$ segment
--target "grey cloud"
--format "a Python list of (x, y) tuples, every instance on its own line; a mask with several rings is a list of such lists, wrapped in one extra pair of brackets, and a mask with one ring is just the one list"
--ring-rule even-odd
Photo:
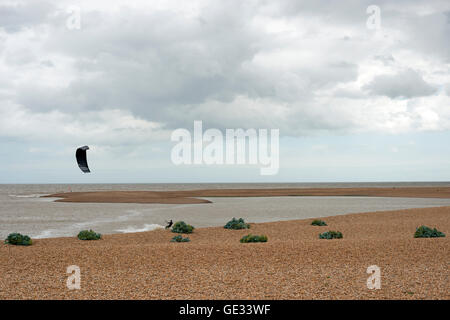
[[(365, 88), (366, 92), (356, 90), (355, 83), (347, 87), (341, 85), (357, 81), (361, 72), (368, 72), (367, 60), (380, 60), (387, 69), (405, 67), (397, 59), (397, 49), (419, 55), (434, 46), (436, 64), (444, 56), (449, 45), (441, 43), (447, 29), (440, 12), (418, 17), (421, 12), (413, 10), (416, 3), (379, 1), (382, 12), (383, 25), (387, 29), (385, 42), (372, 39), (373, 32), (366, 29), (367, 7), (372, 1), (353, 1), (346, 3), (320, 0), (316, 2), (288, 1), (272, 3), (261, 1), (250, 2), (226, 1), (209, 2), (196, 17), (189, 17), (170, 10), (145, 10), (129, 8), (119, 12), (82, 10), (82, 25), (80, 30), (68, 30), (65, 25), (63, 10), (57, 9), (49, 18), (46, 9), (38, 8), (32, 18), (26, 19), (32, 10), (23, 8), (14, 11), (7, 25), (8, 30), (17, 32), (28, 26), (46, 22), (48, 34), (41, 38), (42, 52), (29, 52), (29, 58), (34, 57), (48, 78), (55, 74), (58, 79), (67, 75), (67, 85), (36, 81), (36, 67), (30, 81), (25, 77), (8, 85), (8, 99), (33, 113), (47, 113), (57, 111), (76, 117), (86, 111), (125, 110), (139, 118), (164, 124), (167, 129), (191, 126), (194, 119), (201, 119), (216, 127), (282, 127), (284, 133), (293, 135), (322, 130), (341, 132), (360, 126), (351, 115), (335, 108), (336, 100), (355, 100), (364, 105), (369, 94), (394, 98), (426, 96), (435, 93), (435, 88), (414, 71), (408, 70), (392, 76), (377, 76)], [(260, 15), (293, 25), (297, 34), (264, 32), (264, 25), (255, 26), (254, 22)], [(26, 69), (18, 69), (28, 61), (25, 53), (23, 57), (6, 55), (1, 62), (26, 74)], [(434, 35), (425, 42), (422, 34), (418, 43), (411, 43), (416, 31), (414, 26), (416, 19), (420, 19), (424, 35), (428, 26)], [(390, 27), (401, 33), (399, 40), (391, 41)], [(445, 7), (445, 2), (431, 1), (437, 12)], [(286, 62), (280, 53), (288, 52)], [(331, 94), (322, 100), (324, 91)]]
[[(358, 70), (357, 64), (341, 59), (331, 59), (322, 65), (296, 67), (288, 72), (279, 72), (274, 74), (272, 70), (253, 66), (252, 59), (272, 42), (271, 37), (254, 28), (250, 23), (254, 11), (238, 2), (233, 2), (236, 7), (221, 3), (202, 12), (201, 19), (188, 19), (166, 12), (151, 13), (129, 10), (125, 17), (113, 17), (97, 12), (82, 14), (83, 25), (81, 30), (74, 32), (55, 26), (54, 35), (46, 45), (51, 50), (74, 58), (77, 70), (85, 75), (73, 81), (67, 88), (49, 89), (38, 84), (25, 85), (18, 89), (18, 102), (32, 110), (63, 110), (69, 112), (118, 108), (125, 108), (144, 118), (165, 123), (171, 128), (191, 122), (197, 114), (191, 110), (193, 105), (204, 103), (211, 100), (229, 102), (241, 95), (253, 98), (267, 98), (282, 103), (303, 100), (315, 90), (337, 83), (356, 80)], [(204, 113), (203, 117), (220, 118), (221, 114)]]
[[(347, 26), (367, 31), (367, 36), (371, 35), (372, 31), (366, 29), (366, 22), (369, 16), (366, 11), (368, 5), (377, 5), (380, 9), (382, 31), (387, 39), (392, 37), (394, 32), (402, 31), (407, 37), (397, 42), (394, 46), (400, 48), (408, 47), (423, 53), (441, 58), (448, 63), (450, 59), (450, 43), (448, 35), (450, 34), (450, 2), (446, 0), (414, 1), (402, 0), (398, 1), (382, 0), (375, 1), (370, 0), (354, 1), (347, 1), (344, 6), (342, 2), (325, 0), (309, 1), (288, 0), (280, 2), (278, 15), (284, 17), (313, 16), (321, 21), (325, 25)], [(344, 39), (348, 39), (348, 35), (343, 35)]]
[[(449, 38), (450, 30), (449, 11), (444, 12), (438, 12), (426, 15), (416, 15), (412, 17), (408, 16), (397, 20), (393, 20), (393, 24), (395, 21), (395, 27), (404, 31), (408, 36), (405, 40), (399, 43), (399, 45), (424, 53), (431, 57), (436, 57), (448, 63), (450, 62), (450, 43)], [(447, 2), (446, 10), (450, 10), (450, 2)]]
[(448, 96), (450, 96), (450, 83), (448, 83), (443, 87), (445, 87), (445, 91)]
[(342, 89), (338, 89), (333, 92), (335, 97), (345, 98), (354, 99), (364, 99), (368, 96), (359, 90), (343, 89)]
[(50, 68), (55, 66), (54, 63), (50, 60), (44, 60), (40, 62), (42, 66), (48, 67)]
[(24, 28), (30, 27), (39, 24), (44, 23), (47, 19), (49, 14), (55, 8), (50, 2), (44, 1), (26, 1), (28, 2), (13, 4), (0, 4), (0, 28), (3, 28), (7, 32), (12, 32), (10, 33), (18, 32)]
[(432, 95), (432, 94), (436, 92), (436, 88), (424, 81), (421, 75), (413, 70), (409, 69), (394, 75), (383, 75), (377, 76), (368, 84), (364, 88), (372, 94), (377, 95), (387, 96), (391, 98), (408, 98)]
[(383, 64), (388, 65), (393, 65), (395, 62), (396, 61), (392, 55), (393, 54), (385, 54), (383, 55), (378, 55), (374, 56), (374, 59), (377, 60), (381, 61)]

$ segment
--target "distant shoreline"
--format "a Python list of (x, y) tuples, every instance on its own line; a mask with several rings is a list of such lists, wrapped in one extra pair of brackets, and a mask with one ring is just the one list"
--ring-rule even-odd
[(99, 191), (58, 193), (42, 196), (45, 197), (60, 198), (57, 202), (103, 203), (148, 203), (171, 204), (193, 204), (210, 203), (211, 201), (200, 198), (209, 197), (269, 197), (292, 196), (354, 196), (377, 197), (394, 197), (417, 198), (450, 198), (450, 187), (393, 187), (391, 188), (376, 187), (372, 188), (291, 188), (249, 189), (212, 189), (192, 190), (170, 191)]

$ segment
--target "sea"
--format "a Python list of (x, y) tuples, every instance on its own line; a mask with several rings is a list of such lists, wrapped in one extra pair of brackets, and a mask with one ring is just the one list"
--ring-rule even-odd
[(142, 232), (163, 228), (168, 220), (178, 221), (182, 220), (196, 227), (222, 226), (233, 217), (242, 218), (253, 223), (324, 217), (352, 213), (445, 206), (450, 206), (450, 199), (366, 197), (314, 197), (310, 196), (292, 197), (269, 197), (207, 198), (213, 203), (193, 204), (142, 204), (74, 203), (54, 202), (55, 198), (42, 198), (43, 195), (64, 192), (102, 191), (107, 190), (124, 190), (128, 191), (139, 190), (160, 191), (177, 190), (247, 188), (297, 188), (384, 187), (450, 187), (450, 182), (382, 182), (378, 183), (207, 183), (171, 184), (0, 184), (0, 239), (5, 239), (11, 232), (18, 232), (35, 238), (69, 237), (76, 236), (80, 230), (92, 229), (103, 234)]

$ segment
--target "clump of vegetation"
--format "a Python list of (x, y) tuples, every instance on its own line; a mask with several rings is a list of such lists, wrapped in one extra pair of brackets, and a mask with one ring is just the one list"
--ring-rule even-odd
[(267, 242), (268, 240), (267, 236), (263, 235), (253, 235), (249, 234), (240, 239), (241, 244), (242, 243), (259, 242)]
[(319, 239), (339, 239), (343, 238), (343, 236), (341, 232), (337, 231), (328, 231), (321, 234), (319, 234)]
[(414, 235), (414, 238), (428, 238), (441, 237), (445, 237), (445, 235), (444, 233), (437, 230), (436, 228), (432, 229), (426, 226), (421, 226), (417, 228)]
[(27, 246), (32, 245), (32, 241), (30, 237), (26, 235), (23, 235), (19, 233), (10, 233), (4, 243), (6, 244), (17, 245)]
[(193, 232), (194, 228), (194, 227), (188, 224), (187, 224), (183, 221), (177, 221), (173, 226), (171, 231), (175, 233), (184, 233), (188, 234)]
[(97, 233), (92, 230), (84, 230), (80, 231), (77, 237), (81, 240), (97, 240), (101, 239), (101, 234), (99, 233)]
[(248, 229), (250, 228), (250, 224), (246, 223), (245, 222), (243, 218), (241, 218), (237, 219), (233, 217), (232, 220), (228, 221), (224, 228), (229, 229), (237, 230), (242, 229)]
[(326, 225), (325, 221), (318, 219), (314, 220), (313, 220), (311, 224), (311, 225), (316, 226), (327, 226), (327, 223)]
[(171, 242), (188, 242), (191, 240), (188, 237), (184, 238), (180, 235), (176, 235), (178, 236), (174, 236), (171, 240)]

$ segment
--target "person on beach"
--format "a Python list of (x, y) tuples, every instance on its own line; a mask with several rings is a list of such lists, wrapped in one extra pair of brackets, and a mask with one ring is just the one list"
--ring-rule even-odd
[(173, 222), (171, 219), (168, 223), (166, 220), (167, 226), (166, 225), (165, 229), (168, 229), (172, 226)]

